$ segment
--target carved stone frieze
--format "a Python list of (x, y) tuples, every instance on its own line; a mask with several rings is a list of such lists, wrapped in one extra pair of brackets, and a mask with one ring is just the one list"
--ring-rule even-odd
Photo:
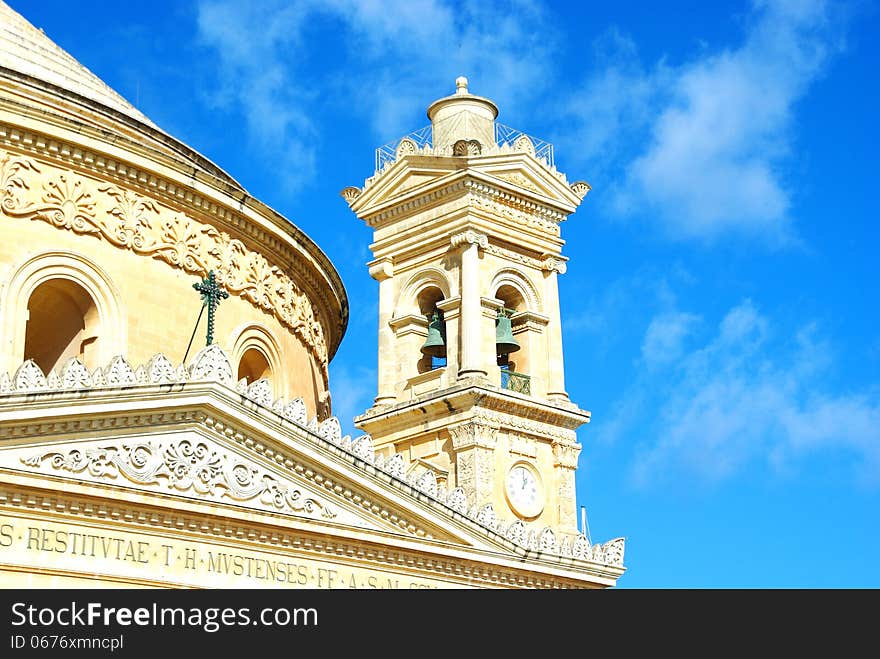
[(247, 248), (242, 242), (219, 230), (113, 184), (100, 183), (73, 173), (43, 167), (32, 160), (0, 150), (0, 207), (5, 216), (46, 222), (58, 228), (102, 238), (114, 246), (156, 259), (195, 275), (204, 276), (213, 269), (219, 283), (228, 291), (271, 313), (306, 345), (322, 365), (326, 366), (328, 354), (324, 331), (308, 298), (285, 272), (268, 262), (263, 255)]
[(452, 439), (453, 449), (457, 451), (475, 447), (494, 449), (497, 439), (498, 428), (487, 424), (467, 422), (457, 426), (453, 426), (449, 430)]
[(114, 480), (121, 477), (137, 485), (164, 484), (167, 489), (229, 499), (240, 502), (254, 502), (270, 509), (331, 520), (337, 514), (325, 501), (310, 496), (300, 488), (281, 480), (234, 454), (210, 446), (206, 443), (184, 439), (175, 441), (156, 441), (124, 443), (59, 452), (55, 451), (37, 453), (21, 460), (26, 466), (39, 468), (47, 466), (53, 470), (88, 475), (97, 480)]

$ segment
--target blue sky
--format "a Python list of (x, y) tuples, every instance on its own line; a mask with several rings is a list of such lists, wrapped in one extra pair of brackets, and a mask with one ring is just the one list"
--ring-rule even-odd
[(587, 2), (583, 3), (305, 0), (301, 2), (217, 0), (71, 3), (66, 0), (9, 0), (10, 4), (171, 134), (201, 151), (312, 236), (338, 266), (352, 303), (350, 328), (330, 371), (335, 410), (347, 427), (375, 396), (377, 285), (366, 272), (371, 231), (357, 220), (337, 193), (373, 174), (374, 148), (426, 124), (425, 107), (453, 90), (455, 76), (468, 75), (472, 92), (492, 98), (502, 109), (498, 120), (554, 143), (557, 167), (594, 187), (580, 209), (562, 226), (570, 268), (560, 280), (568, 394), (594, 415), (578, 435), (583, 445), (577, 484), (579, 503), (587, 507), (594, 541), (627, 536), (627, 572), (620, 587), (880, 587), (880, 340), (877, 287), (878, 200), (873, 190), (878, 136), (878, 6), (873, 2)]

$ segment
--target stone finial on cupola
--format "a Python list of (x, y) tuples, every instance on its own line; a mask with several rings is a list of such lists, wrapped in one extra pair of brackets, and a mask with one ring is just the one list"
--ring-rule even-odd
[(495, 145), (495, 119), (498, 114), (498, 108), (491, 100), (468, 93), (468, 79), (462, 76), (456, 79), (456, 93), (435, 101), (427, 109), (427, 114), (432, 123), (432, 143), (435, 151), (447, 152), (453, 155), (477, 155)]

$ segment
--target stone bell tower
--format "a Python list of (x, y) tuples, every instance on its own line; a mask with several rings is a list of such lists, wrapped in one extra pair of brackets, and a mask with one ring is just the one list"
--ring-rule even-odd
[(564, 535), (577, 533), (575, 475), (580, 449), (575, 430), (591, 416), (569, 400), (565, 387), (557, 276), (566, 273), (559, 224), (574, 211), (590, 188), (585, 182), (571, 183), (554, 167), (552, 145), (496, 122), (498, 108), (492, 101), (469, 93), (466, 78), (456, 79), (456, 93), (430, 104), (427, 113), (432, 124), (377, 150), (376, 172), (361, 188), (349, 187), (341, 192), (353, 211), (375, 231), (369, 274), (379, 282), (378, 393), (373, 406), (354, 422), (373, 437), (377, 450), (404, 455), (411, 479), (428, 469), (439, 475), (440, 487), (462, 487), (471, 507), (491, 505), (495, 515), (554, 528)]

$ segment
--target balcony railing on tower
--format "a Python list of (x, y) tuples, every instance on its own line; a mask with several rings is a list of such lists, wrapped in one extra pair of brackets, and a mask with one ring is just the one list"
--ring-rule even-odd
[[(545, 140), (529, 135), (517, 129), (495, 122), (495, 145), (484, 145), (483, 156), (506, 147), (516, 151), (524, 151), (533, 155), (536, 159), (544, 161), (548, 167), (554, 167), (554, 158), (553, 145)], [(399, 156), (398, 150), (403, 140), (409, 140), (412, 144), (410, 148), (414, 147), (420, 152), (424, 153), (426, 148), (431, 155), (453, 155), (449, 153), (435, 153), (432, 142), (433, 136), (432, 125), (428, 125), (390, 142), (376, 149), (376, 170), (381, 171), (383, 167), (395, 163)], [(494, 151), (489, 150), (490, 146), (495, 147)]]
[(531, 396), (530, 376), (524, 374), (502, 369), (501, 374), (501, 388)]

